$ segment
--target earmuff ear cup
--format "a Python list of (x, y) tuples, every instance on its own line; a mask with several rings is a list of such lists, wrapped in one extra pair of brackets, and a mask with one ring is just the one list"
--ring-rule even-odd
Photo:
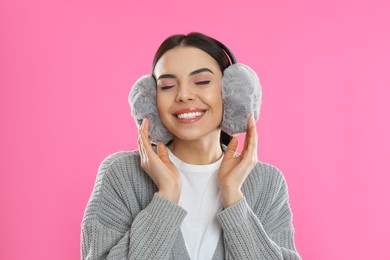
[(143, 118), (149, 118), (150, 122), (149, 135), (152, 143), (156, 144), (160, 142), (165, 144), (169, 142), (173, 138), (171, 133), (166, 129), (162, 123), (157, 109), (157, 105), (156, 84), (155, 79), (150, 75), (146, 75), (139, 78), (136, 82), (131, 89), (129, 96), (128, 101), (130, 105), (132, 115), (136, 122), (138, 128), (141, 126)]
[(243, 64), (236, 63), (225, 69), (222, 81), (222, 96), (224, 108), (223, 118), (221, 127), (223, 131), (233, 136), (239, 133), (244, 133), (247, 129), (247, 118), (252, 112), (256, 121), (259, 117), (262, 98), (262, 93), (259, 79), (256, 73), (249, 67)]

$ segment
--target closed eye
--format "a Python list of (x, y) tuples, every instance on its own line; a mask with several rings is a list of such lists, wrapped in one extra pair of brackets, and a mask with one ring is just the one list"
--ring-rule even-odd
[(206, 85), (210, 83), (209, 79), (208, 81), (199, 81), (194, 84), (198, 85)]
[(163, 90), (167, 90), (175, 86), (173, 85), (169, 85), (165, 86), (161, 86), (160, 89)]

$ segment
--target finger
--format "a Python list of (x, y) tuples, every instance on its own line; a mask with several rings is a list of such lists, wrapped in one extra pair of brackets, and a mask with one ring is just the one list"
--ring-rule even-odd
[(246, 151), (249, 155), (256, 155), (257, 153), (257, 136), (256, 129), (253, 127), (251, 132), (248, 138), (248, 143)]
[(144, 158), (147, 156), (145, 148), (145, 142), (142, 137), (142, 135), (140, 135), (139, 138), (139, 147), (141, 154)]
[(169, 155), (167, 150), (164, 144), (160, 143), (158, 143), (157, 148), (157, 153), (161, 161), (166, 164), (168, 163), (170, 164), (171, 162), (169, 158)]
[(237, 137), (233, 137), (229, 143), (224, 157), (227, 158), (233, 158), (238, 148), (238, 141)]
[(243, 149), (242, 152), (246, 151), (248, 144), (248, 140), (251, 130), (251, 128), (253, 125), (254, 124), (252, 120), (253, 119), (253, 115), (252, 113), (248, 116), (247, 121), (247, 129), (246, 133), (245, 138)]
[(139, 135), (138, 140), (138, 146), (141, 159), (141, 164), (145, 164), (144, 163), (146, 159), (145, 156), (146, 156), (144, 147), (143, 146), (141, 135)]
[(143, 129), (144, 124), (145, 120), (145, 117), (144, 119), (143, 117), (142, 122), (139, 128), (139, 131)]
[[(138, 136), (137, 144), (138, 142), (138, 147), (140, 151), (141, 154), (142, 152), (141, 150), (142, 146), (142, 141), (140, 133)], [(142, 157), (142, 154), (141, 155)]]
[(243, 150), (243, 156), (245, 152), (246, 153), (252, 154), (257, 153), (257, 134), (253, 115), (251, 115), (248, 119), (248, 126), (247, 133), (245, 139), (245, 144)]
[(253, 119), (253, 123), (248, 130), (248, 133), (246, 137), (247, 145), (247, 146), (243, 154), (244, 157), (253, 161), (257, 161), (257, 141), (258, 143), (257, 136), (256, 127), (254, 124)]
[[(150, 142), (150, 140), (146, 133), (145, 133), (143, 129), (140, 134), (142, 146), (144, 148), (145, 154), (151, 156), (149, 155), (155, 154)], [(146, 125), (146, 123), (144, 127), (148, 127)]]
[(144, 118), (143, 121), (143, 125), (142, 130), (145, 134), (147, 137), (148, 135), (150, 124), (150, 120), (148, 118)]

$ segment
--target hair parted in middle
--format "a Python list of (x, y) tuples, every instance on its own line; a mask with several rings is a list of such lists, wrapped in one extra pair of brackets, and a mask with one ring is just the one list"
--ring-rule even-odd
[(225, 52), (221, 47), (219, 42), (212, 38), (201, 33), (196, 32), (192, 32), (187, 35), (179, 34), (173, 35), (164, 40), (156, 52), (153, 60), (152, 69), (152, 74), (154, 71), (154, 69), (158, 61), (163, 55), (167, 51), (176, 47), (182, 46), (187, 47), (194, 47), (202, 50), (208, 54), (216, 60), (219, 65), (222, 72), (231, 65), (231, 61), (229, 61), (228, 57)]

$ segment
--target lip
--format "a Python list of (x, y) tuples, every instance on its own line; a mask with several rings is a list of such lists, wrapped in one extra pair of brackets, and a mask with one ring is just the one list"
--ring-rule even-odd
[(194, 108), (182, 108), (184, 109), (180, 109), (175, 112), (174, 113), (175, 117), (176, 116), (179, 114), (194, 112), (204, 112), (208, 109)]
[[(207, 110), (208, 109), (194, 108), (185, 108), (177, 110), (174, 114), (175, 119), (180, 123), (184, 124), (188, 124), (196, 122), (200, 120), (205, 114)], [(189, 113), (191, 112), (204, 112), (203, 114), (197, 117), (193, 118), (181, 118), (181, 119), (177, 117), (178, 114)]]

